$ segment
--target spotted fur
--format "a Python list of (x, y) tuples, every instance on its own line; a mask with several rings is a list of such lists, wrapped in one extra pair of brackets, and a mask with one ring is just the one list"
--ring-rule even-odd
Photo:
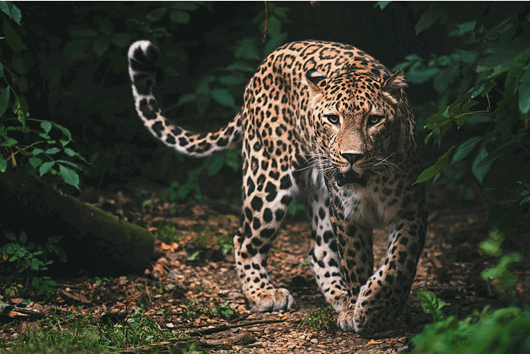
[[(196, 134), (173, 124), (164, 117), (152, 93), (155, 82), (155, 67), (159, 52), (149, 41), (138, 41), (129, 49), (129, 69), (137, 112), (153, 135), (179, 152), (194, 156), (205, 156), (241, 145), (243, 161), (243, 203), (240, 227), (234, 238), (237, 273), (244, 293), (251, 307), (264, 311), (286, 310), (295, 304), (288, 290), (274, 287), (266, 270), (267, 254), (290, 204), (299, 192), (308, 192), (314, 247), (309, 253), (312, 270), (327, 302), (339, 313), (338, 323), (342, 330), (366, 333), (378, 331), (389, 325), (407, 300), (425, 238), (426, 218), (423, 186), (413, 184), (420, 171), (420, 166), (415, 131), (415, 120), (404, 91), (406, 81), (402, 71), (392, 73), (379, 62), (353, 46), (319, 41), (293, 42), (280, 47), (265, 59), (245, 89), (243, 107), (228, 125), (215, 132)], [(384, 264), (374, 272), (374, 260), (372, 248), (372, 230), (375, 226), (389, 229), (389, 246)]]

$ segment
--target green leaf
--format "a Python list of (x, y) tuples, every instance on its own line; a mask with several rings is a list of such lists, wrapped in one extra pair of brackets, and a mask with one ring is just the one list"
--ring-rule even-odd
[(6, 1), (0, 1), (0, 10), (6, 14), (10, 17), (11, 17), (11, 12), (9, 7), (9, 3)]
[(161, 7), (150, 12), (146, 15), (146, 19), (151, 22), (156, 22), (162, 18), (168, 11), (168, 9), (164, 7)]
[(41, 125), (41, 127), (45, 132), (47, 134), (49, 133), (52, 127), (52, 124), (48, 121), (42, 121), (40, 127)]
[(32, 152), (33, 155), (37, 155), (45, 152), (43, 151), (45, 150), (38, 148), (34, 148)]
[(261, 60), (262, 58), (259, 50), (258, 49), (258, 42), (256, 38), (247, 37), (243, 39), (234, 54), (236, 58), (243, 58), (257, 60)]
[(200, 114), (204, 114), (209, 106), (210, 100), (210, 96), (206, 94), (202, 94), (204, 95), (200, 95), (196, 101), (197, 107), (197, 108)]
[(69, 184), (77, 188), (78, 188), (79, 182), (79, 175), (74, 171), (68, 168), (61, 164), (60, 163), (60, 168), (59, 172), (65, 183)]
[(453, 163), (455, 163), (461, 160), (467, 156), (473, 149), (476, 145), (476, 144), (480, 142), (485, 138), (481, 137), (474, 137), (469, 139), (460, 145), (457, 149), (453, 157), (452, 162)]
[(221, 156), (216, 156), (210, 159), (209, 163), (207, 166), (207, 173), (210, 177), (214, 175), (220, 171), (224, 165), (225, 163), (225, 159), (224, 155), (219, 155)]
[(374, 4), (374, 8), (379, 7), (381, 11), (385, 9), (384, 8), (388, 6), (392, 1), (377, 1), (375, 5)]
[(58, 163), (63, 163), (79, 169), (81, 169), (77, 164), (70, 161), (60, 159), (55, 161)]
[(519, 95), (519, 109), (521, 113), (525, 114), (530, 111), (530, 69), (527, 65), (525, 72), (520, 78)]
[(17, 53), (26, 48), (25, 44), (23, 43), (21, 38), (16, 32), (12, 26), (9, 23), (7, 19), (4, 19), (4, 23), (3, 27), (5, 35), (7, 42), (11, 48), (15, 53)]
[[(454, 146), (449, 148), (447, 152), (440, 157), (436, 163), (432, 166), (424, 170), (417, 179), (414, 184), (420, 183), (428, 180), (440, 174), (443, 170), (447, 164), (452, 151), (456, 147)], [(434, 181), (435, 183), (437, 176)]]
[(66, 128), (59, 124), (55, 123), (54, 122), (54, 127), (60, 130), (63, 134), (63, 135), (67, 137), (68, 141), (71, 141), (72, 139), (72, 137), (70, 131)]
[(75, 155), (75, 151), (73, 149), (69, 148), (65, 148), (64, 151), (67, 155), (73, 157)]
[(460, 74), (461, 74), (459, 66), (453, 65), (441, 71), (435, 76), (433, 81), (433, 85), (435, 89), (438, 93), (443, 94)]
[[(23, 231), (22, 230), (19, 236), (19, 239), (21, 244), (24, 245), (27, 243), (28, 239), (28, 238), (25, 232)], [(38, 252), (34, 252), (35, 255)]]
[(170, 15), (170, 16), (171, 21), (178, 23), (185, 24), (189, 24), (190, 18), (190, 14), (186, 12), (180, 11), (172, 11)]
[(282, 24), (280, 19), (279, 19), (275, 16), (270, 16), (268, 20), (268, 33), (271, 37), (275, 37), (276, 36), (281, 32), (281, 28)]
[(247, 79), (243, 77), (239, 76), (223, 76), (219, 78), (219, 82), (223, 85), (229, 86), (232, 85), (240, 85), (247, 82)]
[(0, 9), (12, 19), (19, 25), (21, 25), (20, 23), (22, 15), (20, 10), (12, 2), (2, 1), (0, 3)]
[(55, 154), (61, 151), (60, 150), (60, 149), (56, 147), (52, 147), (54, 148), (50, 148), (45, 151), (45, 154), (49, 154), (50, 155)]
[(469, 21), (471, 22), (467, 22), (460, 24), (458, 24), (457, 27), (458, 29), (450, 33), (449, 36), (461, 36), (471, 32), (474, 30), (477, 23), (477, 21)]
[(55, 163), (54, 161), (50, 161), (52, 162), (47, 162), (42, 164), (39, 169), (39, 172), (41, 177), (45, 174), (49, 172), (51, 168)]
[(179, 98), (178, 104), (181, 105), (186, 103), (195, 101), (197, 100), (197, 96), (194, 94), (185, 94)]
[(223, 89), (215, 89), (211, 91), (212, 96), (215, 101), (220, 104), (229, 107), (233, 107), (235, 106), (235, 102), (232, 96), (227, 90)]
[(420, 84), (426, 82), (435, 76), (439, 73), (441, 69), (436, 67), (432, 68), (428, 68), (424, 66), (419, 62), (416, 62), (409, 70), (407, 74), (407, 80), (415, 84)]
[(42, 160), (39, 158), (34, 156), (30, 158), (29, 159), (30, 165), (35, 168), (36, 168), (42, 164)]
[(501, 292), (507, 291), (514, 292), (519, 280), (518, 275), (514, 274), (512, 271), (513, 264), (523, 261), (523, 257), (519, 252), (515, 252), (503, 256), (495, 267), (486, 269), (481, 273), (481, 277), (485, 280), (499, 279), (499, 281), (496, 285), (497, 289)]
[(8, 230), (3, 230), (5, 237), (9, 240), (13, 242), (17, 242), (17, 239), (15, 235), (12, 231)]
[(442, 321), (446, 318), (445, 314), (440, 310), (447, 305), (444, 301), (438, 298), (434, 293), (427, 291), (418, 291), (418, 299), (420, 300), (423, 311), (427, 314), (432, 314), (434, 322)]
[(492, 256), (501, 257), (502, 253), (501, 245), (505, 239), (505, 233), (498, 230), (494, 230), (489, 233), (488, 239), (480, 243), (479, 248), (487, 254)]
[(256, 69), (256, 67), (252, 65), (248, 64), (244, 62), (235, 62), (225, 68), (225, 70), (230, 71), (236, 71), (249, 72), (254, 73)]
[(104, 37), (100, 37), (95, 40), (93, 44), (93, 49), (94, 53), (100, 56), (102, 56), (109, 48), (111, 43), (110, 42), (108, 38)]
[(195, 261), (200, 254), (201, 252), (200, 250), (195, 252), (186, 259), (189, 261)]
[(14, 99), (15, 101), (13, 105), (13, 113), (17, 114), (19, 122), (24, 126), (25, 126), (25, 122), (26, 118), (28, 115), (28, 110), (27, 103), (19, 98), (15, 93), (15, 97)]
[[(12, 19), (20, 26), (21, 26), (20, 22), (22, 15), (20, 10), (14, 5), (13, 4), (12, 13)], [(0, 37), (3, 39), (6, 37)]]
[(530, 48), (516, 57), (512, 63), (506, 79), (505, 87), (506, 97), (505, 99), (511, 99), (515, 94), (518, 88), (518, 84), (525, 67), (527, 63), (530, 59)]
[(2, 157), (4, 156), (0, 155), (0, 172), (5, 172), (7, 168), (7, 161)]
[(0, 117), (2, 117), (5, 113), (8, 107), (10, 94), (10, 89), (11, 88), (7, 87), (3, 89), (0, 95)]
[(419, 55), (413, 53), (413, 54), (408, 55), (405, 57), (405, 61), (406, 60), (410, 62), (418, 61), (422, 61), (422, 58), (418, 56)]
[(264, 51), (264, 56), (266, 56), (286, 42), (288, 37), (287, 33), (283, 32), (273, 37), (265, 44)]
[(16, 145), (18, 143), (17, 140), (16, 140), (12, 138), (6, 138), (5, 141), (0, 144), (2, 146), (8, 147)]
[(436, 21), (440, 20), (441, 25), (447, 22), (448, 13), (445, 8), (441, 8), (438, 4), (434, 4), (426, 11), (422, 14), (420, 19), (415, 27), (416, 35), (427, 29), (433, 25)]
[(488, 159), (488, 153), (484, 145), (480, 150), (475, 159), (472, 166), (472, 172), (474, 176), (478, 179), (481, 184), (483, 179), (487, 173), (490, 169), (492, 163), (493, 163), (494, 159)]

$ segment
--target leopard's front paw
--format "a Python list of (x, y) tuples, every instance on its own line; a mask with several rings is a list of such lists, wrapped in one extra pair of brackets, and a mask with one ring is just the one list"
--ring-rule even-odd
[(332, 299), (331, 303), (336, 313), (340, 313), (348, 309), (350, 301), (349, 300), (345, 291), (343, 295), (342, 293), (341, 296), (337, 296), (336, 298)]
[(294, 306), (294, 300), (292, 296), (287, 289), (280, 288), (279, 289), (259, 290), (253, 295), (253, 299), (248, 299), (252, 309), (256, 309), (262, 312), (270, 312), (274, 311), (287, 310)]
[(340, 312), (338, 316), (337, 323), (338, 327), (343, 331), (348, 332), (358, 331), (358, 327), (356, 322), (354, 318), (354, 309), (350, 309)]

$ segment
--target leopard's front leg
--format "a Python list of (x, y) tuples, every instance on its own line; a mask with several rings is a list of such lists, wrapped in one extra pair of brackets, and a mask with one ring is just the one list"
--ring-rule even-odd
[[(418, 192), (414, 194), (419, 198), (409, 198), (409, 207), (400, 211), (396, 222), (389, 227), (389, 247), (384, 264), (361, 287), (356, 297), (355, 293), (358, 289), (358, 282), (353, 282), (348, 274), (358, 273), (358, 262), (363, 261), (355, 252), (356, 233), (338, 233), (339, 244), (343, 243), (344, 249), (341, 253), (341, 262), (347, 285), (352, 291), (352, 302), (349, 309), (340, 313), (338, 319), (338, 326), (345, 331), (355, 331), (359, 333), (371, 333), (381, 330), (390, 325), (405, 303), (408, 298), (425, 238), (426, 228), (426, 213), (423, 200), (422, 191), (418, 187)], [(352, 252), (352, 257), (348, 256)]]
[(235, 258), (238, 277), (244, 294), (250, 307), (262, 311), (273, 311), (286, 310), (294, 306), (294, 299), (287, 289), (274, 287), (266, 269), (268, 253), (279, 229), (297, 188), (291, 173), (278, 174), (275, 180), (266, 180), (260, 168), (256, 163), (254, 172), (250, 167), (246, 172), (243, 185), (244, 197), (243, 212), (241, 218), (240, 229), (234, 238)]
[(361, 289), (373, 273), (373, 269), (374, 261), (372, 245), (372, 236), (373, 232), (371, 228), (357, 224), (350, 223), (344, 219), (341, 213), (336, 210), (332, 219), (337, 237), (337, 241), (339, 253), (341, 273), (347, 288), (347, 300), (348, 308), (339, 313), (338, 322), (339, 327), (345, 331), (358, 331), (358, 327), (356, 322), (353, 318), (353, 314)]

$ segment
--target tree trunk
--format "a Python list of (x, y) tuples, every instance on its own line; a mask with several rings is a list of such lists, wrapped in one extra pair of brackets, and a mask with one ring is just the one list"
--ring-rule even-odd
[[(71, 276), (86, 270), (86, 275), (97, 276), (114, 276), (143, 271), (147, 267), (154, 250), (154, 238), (148, 231), (136, 225), (128, 223), (95, 207), (84, 204), (72, 197), (64, 195), (37, 179), (22, 172), (7, 171), (0, 174), (0, 221), (1, 229), (14, 231), (17, 236), (22, 229), (28, 235), (28, 239), (38, 245), (44, 245), (50, 235), (63, 235), (57, 246), (63, 248), (67, 256), (67, 262), (63, 263), (56, 260), (49, 270), (64, 271)], [(0, 233), (0, 246), (6, 243), (7, 239)]]

